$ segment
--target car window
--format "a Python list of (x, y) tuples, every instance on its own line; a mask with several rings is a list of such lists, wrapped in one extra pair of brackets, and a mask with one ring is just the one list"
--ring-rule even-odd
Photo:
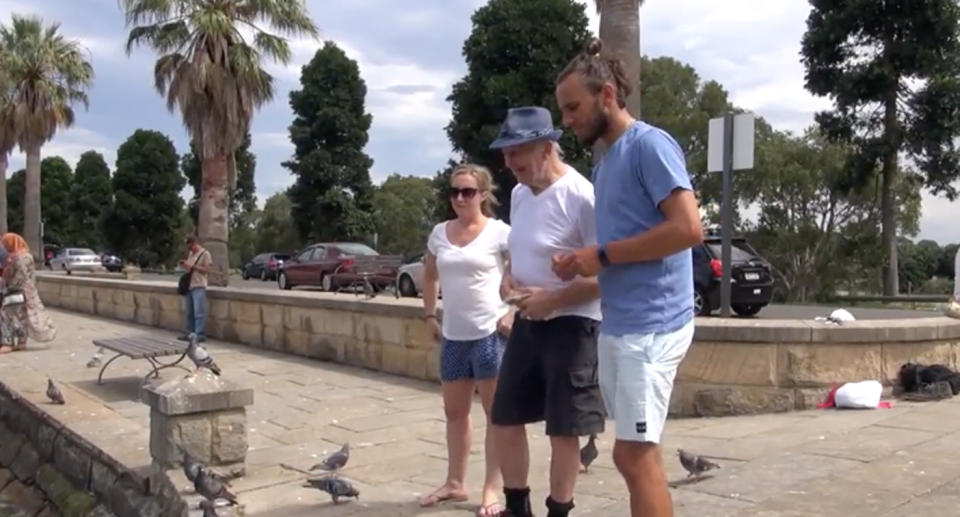
[(347, 243), (343, 244), (338, 244), (336, 247), (340, 250), (342, 254), (353, 255), (368, 255), (366, 256), (380, 255), (375, 250), (365, 245), (357, 243)]
[(280, 260), (284, 261), (289, 260), (290, 256), (291, 255), (285, 254), (275, 254), (274, 256), (275, 260)]
[(327, 257), (327, 252), (326, 248), (320, 247), (315, 248), (313, 253), (312, 260), (323, 260)]
[(73, 256), (88, 255), (95, 255), (95, 254), (92, 250), (88, 249), (72, 249), (70, 250), (69, 251), (69, 255)]
[[(731, 244), (731, 258), (733, 262), (744, 262), (749, 261), (754, 258), (754, 255), (750, 252), (734, 244)], [(718, 258), (722, 256), (722, 245), (719, 243), (710, 243), (708, 245), (713, 255)]]
[(312, 253), (313, 253), (314, 249), (315, 248), (309, 248), (301, 253), (298, 257), (298, 261), (304, 262), (309, 261)]

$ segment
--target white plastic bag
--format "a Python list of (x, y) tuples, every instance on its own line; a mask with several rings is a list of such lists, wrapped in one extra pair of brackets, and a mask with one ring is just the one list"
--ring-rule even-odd
[(875, 380), (867, 380), (865, 381), (847, 383), (838, 388), (835, 394), (835, 406), (838, 408), (877, 408), (880, 402), (883, 389), (881, 383)]

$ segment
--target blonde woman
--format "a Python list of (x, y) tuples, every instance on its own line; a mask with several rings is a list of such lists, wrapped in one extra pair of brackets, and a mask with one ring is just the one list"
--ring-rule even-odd
[[(479, 517), (499, 515), (505, 509), (498, 499), (502, 483), (489, 424), (489, 417), (504, 345), (503, 339), (512, 324), (512, 313), (500, 299), (499, 288), (508, 259), (507, 246), (510, 229), (508, 225), (492, 217), (495, 201), (492, 177), (487, 168), (465, 163), (451, 173), (450, 199), (456, 218), (436, 225), (428, 239), (423, 296), (425, 318), (441, 348), (441, 376), (449, 463), (446, 481), (441, 487), (420, 499), (421, 506), (432, 506), (442, 501), (465, 501), (469, 496), (464, 483), (471, 440), (470, 409), (474, 392), (478, 390), (488, 423), (485, 442), (486, 473), (481, 504), (476, 513)], [(444, 294), (443, 323), (438, 322), (436, 310), (439, 286)]]

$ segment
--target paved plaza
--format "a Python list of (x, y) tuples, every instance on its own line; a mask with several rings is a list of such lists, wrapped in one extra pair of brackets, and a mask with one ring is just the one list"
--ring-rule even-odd
[[(416, 504), (416, 498), (438, 486), (445, 473), (444, 424), (438, 385), (356, 368), (214, 341), (207, 344), (229, 380), (255, 389), (255, 404), (248, 409), (249, 450), (245, 477), (232, 482), (248, 516), (470, 516), (477, 503), (483, 468), (483, 417), (478, 403), (474, 405), (474, 447), (468, 476), (473, 500), (423, 509)], [(677, 516), (701, 517), (955, 515), (960, 502), (960, 399), (929, 403), (895, 402), (894, 409), (853, 411), (819, 410), (771, 415), (705, 419), (669, 420), (664, 448)], [(0, 356), (1, 379), (128, 466), (149, 464), (149, 408), (138, 401), (139, 385), (149, 369), (146, 361), (116, 360), (106, 372), (104, 385), (96, 385), (97, 369), (84, 366), (95, 350), (91, 339), (147, 333), (173, 338), (169, 332), (61, 311), (52, 311), (60, 334), (50, 346), (34, 346), (30, 351)], [(629, 516), (626, 491), (611, 462), (612, 424), (599, 439), (601, 457), (577, 483), (575, 516)], [(352, 443), (351, 461), (341, 474), (354, 481), (361, 493), (360, 501), (333, 506), (326, 494), (301, 487), (305, 476), (281, 464), (305, 469), (346, 441)], [(544, 515), (549, 452), (542, 425), (531, 426), (531, 481), (536, 512)], [(723, 468), (695, 482), (689, 482), (676, 457), (677, 447), (716, 458)], [(61, 384), (68, 403), (64, 406), (45, 405), (43, 393), (48, 375)], [(174, 480), (186, 493), (193, 490), (179, 471)], [(164, 378), (185, 374), (181, 369), (163, 370)]]

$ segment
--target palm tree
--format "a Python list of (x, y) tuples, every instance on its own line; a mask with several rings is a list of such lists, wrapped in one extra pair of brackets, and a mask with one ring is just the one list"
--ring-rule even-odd
[(16, 144), (15, 127), (13, 123), (11, 98), (12, 90), (12, 84), (6, 71), (4, 49), (0, 46), (0, 234), (8, 232), (7, 218), (6, 175), (8, 164), (8, 156)]
[(641, 103), (639, 83), (641, 58), (640, 49), (640, 37), (639, 10), (645, 0), (594, 0), (600, 19), (599, 37), (603, 42), (605, 47), (609, 48), (624, 64), (629, 78), (633, 79), (635, 87), (632, 93), (627, 100), (627, 107), (634, 117), (640, 118)]
[(228, 191), (235, 179), (234, 153), (246, 136), (255, 110), (273, 97), (273, 77), (260, 67), (264, 55), (284, 64), (290, 61), (291, 54), (287, 40), (264, 30), (259, 24), (265, 23), (281, 34), (317, 36), (319, 31), (310, 18), (303, 0), (122, 0), (128, 26), (132, 25), (127, 44), (128, 54), (135, 45), (144, 44), (160, 54), (154, 69), (156, 88), (166, 98), (168, 109), (178, 108), (201, 161), (202, 176), (198, 228), (199, 237), (213, 257), (216, 274), (211, 275), (211, 284), (226, 285), (228, 281)]
[(58, 33), (59, 23), (44, 27), (41, 18), (13, 15), (11, 26), (0, 25), (0, 46), (3, 50), (3, 67), (9, 80), (9, 116), (2, 117), (10, 122), (7, 135), (14, 135), (14, 140), (26, 154), (26, 175), (24, 201), (24, 236), (38, 261), (44, 255), (40, 227), (41, 214), (40, 197), (40, 151), (43, 144), (52, 139), (59, 128), (71, 126), (75, 120), (72, 105), (79, 102), (87, 107), (89, 103), (86, 91), (92, 83), (93, 71), (91, 64), (85, 57), (79, 43), (68, 40)]

